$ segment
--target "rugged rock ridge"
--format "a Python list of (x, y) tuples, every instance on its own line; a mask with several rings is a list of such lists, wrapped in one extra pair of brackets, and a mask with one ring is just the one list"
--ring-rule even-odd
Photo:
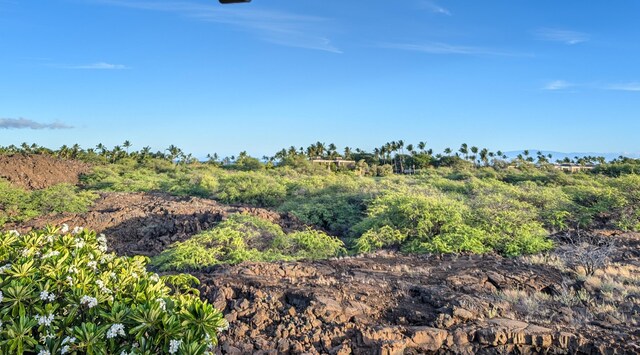
[(639, 352), (638, 336), (620, 329), (614, 332), (597, 327), (576, 327), (563, 321), (560, 315), (546, 326), (519, 320), (508, 304), (495, 296), (502, 289), (520, 288), (552, 293), (563, 275), (494, 255), (476, 256), (415, 257), (388, 253), (379, 253), (371, 256), (310, 263), (249, 263), (231, 267), (222, 267), (209, 273), (196, 274), (203, 282), (201, 289), (203, 295), (225, 312), (231, 326), (229, 331), (220, 338), (220, 354), (325, 353), (329, 354), (476, 353), (540, 353), (629, 354)]

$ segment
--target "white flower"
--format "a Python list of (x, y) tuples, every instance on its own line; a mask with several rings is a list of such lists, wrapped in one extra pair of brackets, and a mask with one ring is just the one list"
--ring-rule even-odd
[(54, 240), (54, 236), (52, 235), (49, 235), (45, 236), (45, 241), (48, 243), (53, 243)]
[(100, 243), (97, 247), (100, 252), (105, 253), (106, 253), (108, 249), (106, 245), (101, 244)]
[(1, 267), (0, 268), (0, 273), (4, 273), (7, 270), (11, 268), (12, 264), (9, 263)]
[(111, 272), (109, 276), (111, 277), (109, 278), (116, 279), (117, 277), (117, 276), (115, 272)]
[(61, 344), (63, 345), (68, 344), (73, 344), (76, 340), (76, 338), (74, 337), (70, 337), (68, 336), (64, 338)]
[(83, 227), (76, 226), (72, 231), (72, 234), (76, 235), (81, 233), (83, 231)]
[(30, 250), (26, 248), (21, 251), (21, 255), (24, 257), (29, 257), (31, 254), (31, 250)]
[(124, 326), (120, 323), (116, 323), (111, 326), (107, 332), (106, 336), (108, 340), (109, 339), (117, 337), (118, 335), (123, 337), (126, 335), (124, 330)]
[(10, 235), (16, 236), (20, 236), (20, 233), (16, 230), (9, 230), (8, 233)]
[(45, 290), (40, 293), (40, 299), (44, 301), (46, 301), (53, 302), (55, 299), (55, 295)]
[(69, 273), (73, 273), (77, 274), (78, 273), (78, 269), (74, 266), (70, 266), (68, 271)]
[(92, 308), (96, 306), (98, 303), (96, 298), (85, 295), (81, 298), (80, 304), (85, 305), (87, 305), (88, 308)]
[(92, 260), (93, 261), (88, 262), (87, 265), (89, 267), (95, 270), (97, 269), (97, 262)]
[(37, 354), (40, 355), (51, 355), (51, 354), (48, 350), (44, 349), (43, 349)]
[(63, 233), (67, 233), (69, 230), (69, 226), (65, 223), (63, 223), (61, 227), (61, 232)]
[(66, 279), (67, 283), (71, 286), (73, 286), (73, 280), (71, 276), (67, 276)]
[(170, 354), (174, 354), (177, 353), (178, 350), (182, 343), (182, 340), (175, 340), (175, 339), (170, 341), (169, 352)]
[(158, 298), (157, 300), (156, 298), (156, 302), (157, 302), (160, 304), (160, 308), (164, 311), (166, 311), (166, 301), (164, 299), (160, 298)]
[(48, 315), (44, 316), (36, 315), (35, 318), (37, 321), (39, 325), (41, 325), (50, 326), (54, 319), (54, 315), (51, 313)]
[(217, 328), (218, 333), (219, 332), (222, 332), (228, 330), (229, 328), (229, 324), (227, 320), (225, 319), (223, 319), (224, 324), (222, 326)]
[(122, 355), (130, 355), (124, 350), (119, 354)]
[(107, 294), (111, 294), (113, 292), (108, 288), (107, 288), (102, 280), (96, 280), (96, 284), (100, 289), (100, 291)]
[(133, 272), (131, 272), (131, 276), (136, 279), (140, 276), (136, 273), (134, 272)]
[(70, 352), (70, 347), (69, 345), (65, 345), (61, 348), (60, 353), (63, 355), (69, 352)]
[(84, 247), (85, 245), (85, 241), (81, 238), (76, 238), (74, 247), (78, 249), (80, 249)]
[(0, 292), (0, 302), (4, 301), (3, 300), (3, 294), (1, 290)]
[(155, 282), (159, 282), (160, 279), (158, 274), (156, 273), (152, 274), (149, 278), (151, 281)]
[(55, 251), (47, 252), (49, 253), (45, 254), (40, 258), (45, 259), (52, 257), (60, 255), (60, 252), (56, 250)]

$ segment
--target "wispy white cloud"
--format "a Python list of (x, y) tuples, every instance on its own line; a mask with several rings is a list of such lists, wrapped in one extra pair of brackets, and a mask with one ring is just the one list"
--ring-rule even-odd
[(69, 129), (74, 127), (65, 124), (60, 122), (46, 123), (40, 123), (30, 119), (22, 118), (0, 118), (0, 129), (31, 129), (35, 130), (44, 129)]
[(95, 62), (97, 63), (93, 63), (84, 65), (71, 66), (67, 66), (64, 68), (73, 69), (84, 69), (105, 70), (119, 70), (128, 69), (130, 68), (126, 66), (121, 64), (114, 64), (103, 62)]
[(233, 8), (182, 1), (153, 2), (142, 0), (87, 0), (92, 3), (143, 10), (165, 12), (170, 12), (196, 20), (230, 25), (249, 32), (267, 42), (285, 46), (318, 50), (336, 53), (342, 53), (328, 37), (328, 20), (321, 17), (302, 15), (279, 11), (259, 9), (255, 7), (235, 6)]
[(450, 11), (447, 9), (441, 6), (434, 1), (424, 0), (419, 3), (420, 7), (434, 13), (439, 14), (450, 16), (452, 15)]
[(555, 91), (568, 89), (569, 88), (576, 86), (575, 84), (562, 80), (555, 80), (546, 84), (543, 88), (543, 90)]
[(524, 54), (495, 50), (490, 48), (455, 45), (439, 42), (425, 42), (423, 43), (382, 43), (378, 45), (378, 47), (390, 49), (394, 49), (421, 52), (431, 54), (441, 54), (464, 55), (480, 55), (503, 56), (520, 56)]
[(590, 37), (588, 34), (581, 32), (560, 29), (548, 28), (541, 28), (532, 32), (538, 39), (542, 40), (560, 42), (570, 45), (573, 45), (589, 41)]
[(610, 84), (605, 86), (604, 88), (608, 90), (625, 91), (627, 91), (640, 92), (640, 82), (632, 82), (628, 83), (624, 83)]
[(555, 80), (547, 83), (547, 84), (541, 88), (548, 91), (565, 91), (572, 88), (572, 92), (577, 92), (578, 89), (589, 90), (602, 90), (619, 91), (640, 92), (640, 82), (612, 83), (593, 82), (591, 83), (574, 83), (562, 80)]

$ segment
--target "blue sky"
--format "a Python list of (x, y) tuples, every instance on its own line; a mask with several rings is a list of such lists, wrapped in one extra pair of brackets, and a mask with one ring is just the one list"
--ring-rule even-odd
[(302, 146), (318, 140), (368, 149), (399, 138), (407, 142), (426, 141), (435, 151), (465, 143), (502, 150), (539, 149), (560, 151), (640, 152), (640, 45), (639, 2), (634, 0), (606, 1), (565, 0), (493, 1), (446, 0), (364, 1), (324, 0), (253, 0), (251, 4), (221, 5), (215, 0), (156, 1), (148, 0), (0, 0), (0, 145), (34, 142), (52, 147), (76, 142), (87, 148), (101, 142), (112, 147), (128, 139), (138, 148), (148, 145), (158, 150), (174, 144), (200, 157), (213, 152), (228, 156), (244, 149), (257, 156), (273, 153), (282, 146)]

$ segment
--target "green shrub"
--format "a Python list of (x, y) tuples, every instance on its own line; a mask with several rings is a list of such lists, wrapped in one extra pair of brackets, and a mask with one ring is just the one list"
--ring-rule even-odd
[(0, 234), (0, 279), (0, 318), (2, 325), (0, 332), (0, 352), (16, 354), (30, 353), (49, 354), (142, 354), (175, 353), (203, 354), (211, 351), (217, 340), (217, 334), (229, 325), (213, 306), (193, 295), (194, 291), (171, 293), (170, 289), (158, 275), (146, 272), (145, 257), (119, 257), (106, 253), (106, 239), (91, 232), (78, 230), (68, 233), (52, 228), (23, 235), (8, 231)]
[(7, 182), (0, 180), (0, 227), (6, 223), (15, 222), (23, 222), (29, 219), (42, 215), (52, 213), (62, 213), (66, 212), (75, 213), (80, 213), (85, 212), (98, 196), (92, 192), (82, 191), (70, 184), (60, 184), (42, 190), (28, 191), (12, 186)]
[(318, 259), (341, 255), (346, 253), (343, 242), (320, 231), (309, 230), (287, 234), (278, 225), (256, 217), (244, 214), (235, 214), (212, 229), (198, 234), (183, 242), (179, 242), (174, 244), (153, 259), (152, 264), (162, 270), (197, 270), (220, 264), (235, 264), (245, 261), (265, 261), (311, 259)]
[(221, 177), (219, 188), (216, 198), (226, 203), (242, 203), (261, 206), (275, 206), (282, 202), (286, 194), (286, 188), (283, 182), (279, 181), (273, 177), (255, 172), (251, 173), (247, 172), (238, 172)]
[(75, 186), (68, 184), (59, 184), (42, 190), (37, 190), (32, 193), (32, 204), (36, 207), (40, 214), (57, 213), (69, 212), (72, 213), (79, 213), (86, 212), (88, 208), (99, 195), (89, 191), (81, 191)]
[(14, 187), (8, 182), (0, 179), (0, 227), (9, 222), (21, 222), (30, 218), (37, 216), (38, 212), (31, 203), (31, 196), (29, 192), (19, 188)]

